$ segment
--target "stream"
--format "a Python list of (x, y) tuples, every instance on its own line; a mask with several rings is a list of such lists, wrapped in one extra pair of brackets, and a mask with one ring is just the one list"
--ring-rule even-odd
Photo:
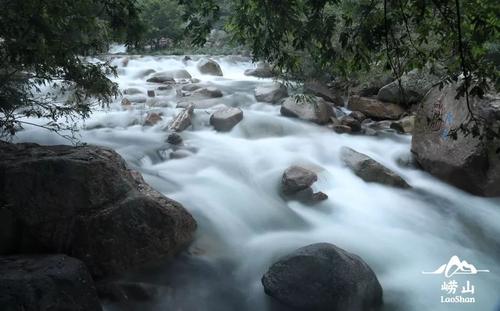
[[(398, 164), (398, 159), (410, 157), (411, 136), (392, 133), (376, 136), (338, 134), (325, 127), (281, 116), (278, 105), (257, 102), (254, 96), (255, 86), (272, 83), (272, 79), (260, 79), (244, 75), (244, 70), (255, 66), (249, 59), (233, 56), (212, 58), (221, 65), (224, 77), (201, 75), (196, 68), (197, 56), (185, 63), (182, 56), (129, 57), (127, 66), (122, 65), (124, 56), (117, 56), (112, 62), (118, 66), (119, 75), (115, 80), (122, 89), (134, 87), (145, 93), (160, 86), (146, 81), (142, 74), (148, 69), (161, 70), (185, 69), (204, 86), (215, 86), (224, 93), (219, 103), (242, 108), (245, 117), (231, 132), (218, 133), (209, 124), (211, 109), (196, 109), (192, 128), (181, 133), (188, 156), (180, 159), (169, 159), (173, 148), (165, 141), (168, 134), (164, 128), (178, 112), (176, 90), (156, 91), (156, 96), (130, 109), (123, 109), (120, 97), (108, 108), (97, 109), (81, 126), (81, 141), (113, 148), (156, 189), (165, 195), (182, 203), (198, 222), (196, 237), (189, 249), (178, 257), (128, 275), (123, 279), (157, 285), (159, 293), (156, 300), (129, 306), (105, 305), (105, 310), (242, 311), (272, 310), (270, 299), (264, 293), (260, 279), (269, 266), (280, 257), (300, 247), (317, 242), (329, 242), (360, 256), (372, 267), (384, 290), (384, 310), (498, 310), (500, 302), (500, 200), (473, 196), (439, 181), (423, 171)], [(413, 188), (405, 190), (364, 182), (340, 162), (340, 148), (348, 146), (373, 158), (402, 176)], [(475, 288), (475, 304), (449, 304), (441, 302), (442, 284), (450, 280), (441, 275), (424, 275), (422, 271), (434, 271), (455, 255), (480, 269), (489, 269), (489, 273), (452, 276), (462, 287), (468, 279)], [(278, 192), (283, 171), (292, 164), (303, 165), (314, 170), (320, 179), (313, 185), (314, 190), (326, 193), (330, 198), (312, 206), (293, 201), (284, 201)], [(50, 132), (34, 127), (26, 127), (14, 140), (45, 144), (69, 144), (66, 140)], [(163, 120), (152, 127), (141, 126), (148, 111), (163, 112)]]

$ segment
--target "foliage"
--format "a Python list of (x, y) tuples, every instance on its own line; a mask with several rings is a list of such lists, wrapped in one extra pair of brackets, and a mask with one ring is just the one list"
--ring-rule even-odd
[[(64, 0), (52, 1), (30, 0), (2, 0), (0, 10), (0, 129), (3, 134), (12, 134), (26, 123), (25, 117), (34, 116), (50, 120), (44, 127), (55, 130), (60, 129), (59, 119), (77, 116), (87, 116), (93, 103), (107, 104), (118, 92), (117, 85), (110, 81), (106, 75), (114, 73), (114, 68), (106, 63), (89, 62), (83, 57), (105, 50), (111, 39), (121, 39), (128, 43), (135, 39), (132, 26), (137, 19), (135, 0)], [(56, 97), (46, 90), (50, 88), (59, 89), (64, 94)]]

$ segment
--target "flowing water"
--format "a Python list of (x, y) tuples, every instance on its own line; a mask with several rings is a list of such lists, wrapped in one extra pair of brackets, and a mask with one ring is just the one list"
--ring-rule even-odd
[[(145, 92), (158, 86), (147, 83), (141, 75), (147, 69), (161, 70), (186, 69), (204, 85), (218, 87), (224, 94), (219, 103), (243, 108), (244, 120), (228, 133), (216, 133), (208, 124), (211, 109), (196, 110), (193, 128), (181, 133), (191, 155), (181, 159), (170, 159), (171, 147), (165, 141), (167, 134), (163, 129), (178, 111), (175, 90), (157, 91), (157, 96), (128, 110), (121, 107), (119, 98), (109, 109), (95, 111), (80, 133), (83, 142), (111, 147), (123, 156), (132, 168), (139, 170), (150, 184), (165, 195), (179, 201), (193, 214), (199, 225), (194, 243), (187, 252), (175, 259), (127, 276), (129, 280), (159, 285), (159, 298), (152, 302), (135, 306), (108, 305), (108, 310), (214, 310), (270, 310), (270, 301), (264, 294), (260, 278), (273, 261), (292, 250), (315, 242), (330, 242), (361, 256), (374, 270), (384, 289), (385, 310), (496, 310), (500, 301), (500, 200), (474, 197), (441, 182), (420, 170), (399, 166), (397, 159), (410, 156), (411, 136), (392, 134), (375, 137), (336, 134), (327, 128), (280, 116), (279, 106), (256, 102), (253, 93), (257, 85), (271, 83), (271, 79), (260, 79), (244, 76), (243, 71), (254, 66), (248, 59), (234, 57), (214, 57), (222, 66), (224, 77), (203, 76), (196, 70), (195, 61), (183, 62), (181, 57), (132, 57), (127, 66), (123, 67), (123, 58), (119, 56), (112, 61), (119, 67), (118, 82), (121, 88), (136, 87)], [(339, 152), (344, 145), (370, 156), (400, 174), (414, 188), (402, 190), (362, 181), (340, 162)], [(319, 180), (313, 187), (328, 194), (329, 199), (313, 206), (284, 201), (279, 194), (279, 183), (283, 171), (292, 164), (306, 165), (318, 172)], [(421, 271), (432, 271), (448, 261), (454, 255), (490, 272), (473, 275), (462, 275), (447, 279), (441, 275), (423, 275)], [(457, 295), (468, 279), (475, 288), (475, 304), (442, 304), (439, 297), (448, 295), (440, 289), (443, 281), (458, 280)], [(69, 143), (58, 136), (34, 127), (29, 127), (17, 135), (17, 141), (33, 141), (44, 144)], [(163, 121), (152, 127), (142, 126), (147, 111), (163, 112)]]

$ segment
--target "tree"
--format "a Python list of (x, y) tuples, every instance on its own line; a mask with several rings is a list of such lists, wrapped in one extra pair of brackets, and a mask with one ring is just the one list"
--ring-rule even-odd
[(133, 42), (137, 29), (129, 26), (137, 25), (138, 15), (135, 0), (57, 0), (52, 1), (32, 0), (3, 0), (0, 5), (0, 130), (3, 134), (12, 135), (27, 121), (22, 118), (33, 116), (48, 119), (48, 123), (42, 126), (52, 130), (59, 130), (63, 125), (59, 122), (61, 118), (84, 117), (88, 116), (92, 105), (97, 103), (106, 104), (118, 93), (118, 87), (107, 76), (116, 72), (108, 63), (87, 61), (84, 57), (105, 50), (112, 39), (121, 39), (128, 43)]

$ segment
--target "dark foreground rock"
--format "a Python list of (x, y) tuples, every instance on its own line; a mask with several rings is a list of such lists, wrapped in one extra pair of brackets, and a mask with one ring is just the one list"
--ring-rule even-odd
[(92, 146), (73, 147), (69, 146), (41, 146), (34, 144), (14, 144), (0, 143), (0, 203), (3, 221), (9, 218), (11, 224), (0, 237), (0, 245), (4, 254), (29, 253), (42, 250), (47, 253), (63, 253), (84, 261), (93, 276), (99, 278), (121, 272), (174, 254), (192, 240), (196, 225), (195, 219), (178, 203), (165, 197), (146, 184), (139, 173), (128, 170), (123, 159), (113, 150)]
[[(468, 112), (465, 96), (456, 100), (456, 85), (447, 85), (441, 90), (437, 87), (433, 88), (426, 96), (417, 114), (412, 142), (412, 151), (421, 167), (433, 175), (461, 189), (477, 195), (496, 197), (500, 196), (500, 139), (482, 141), (477, 137), (459, 132), (456, 140), (449, 136), (450, 131), (457, 128), (467, 120)], [(482, 100), (471, 95), (470, 100), (472, 110), (478, 119), (484, 119), (491, 128), (498, 130), (500, 126), (500, 98), (487, 97)]]
[(85, 265), (79, 260), (63, 255), (36, 255), (34, 256), (10, 256), (0, 257), (0, 309), (7, 311), (98, 311), (102, 310), (93, 281)]
[(322, 192), (314, 193), (313, 189), (311, 188), (312, 184), (316, 182), (318, 178), (316, 173), (312, 171), (302, 167), (294, 165), (286, 169), (282, 176), (281, 185), (281, 190), (283, 195), (288, 198), (297, 200), (305, 202), (315, 202), (322, 201), (328, 199), (328, 196)]
[(371, 158), (348, 147), (343, 147), (341, 151), (341, 159), (348, 167), (352, 169), (355, 174), (366, 182), (374, 182), (384, 184), (390, 186), (402, 188), (410, 188), (406, 181), (394, 172)]
[(371, 268), (359, 257), (331, 244), (325, 243), (318, 243), (301, 248), (282, 258), (272, 265), (262, 278), (262, 282), (266, 294), (274, 298), (283, 304), (296, 310), (325, 311), (365, 311), (378, 310), (383, 303), (382, 288)]
[(319, 124), (326, 124), (330, 122), (330, 118), (336, 115), (331, 105), (321, 98), (319, 97), (307, 98), (303, 100), (292, 97), (288, 97), (282, 102), (282, 106), (280, 111), (283, 116), (298, 118), (307, 121), (313, 122)]
[(240, 122), (243, 118), (243, 111), (238, 108), (229, 107), (227, 108), (219, 109), (212, 114), (210, 118), (210, 124), (218, 131), (224, 132), (229, 131)]

